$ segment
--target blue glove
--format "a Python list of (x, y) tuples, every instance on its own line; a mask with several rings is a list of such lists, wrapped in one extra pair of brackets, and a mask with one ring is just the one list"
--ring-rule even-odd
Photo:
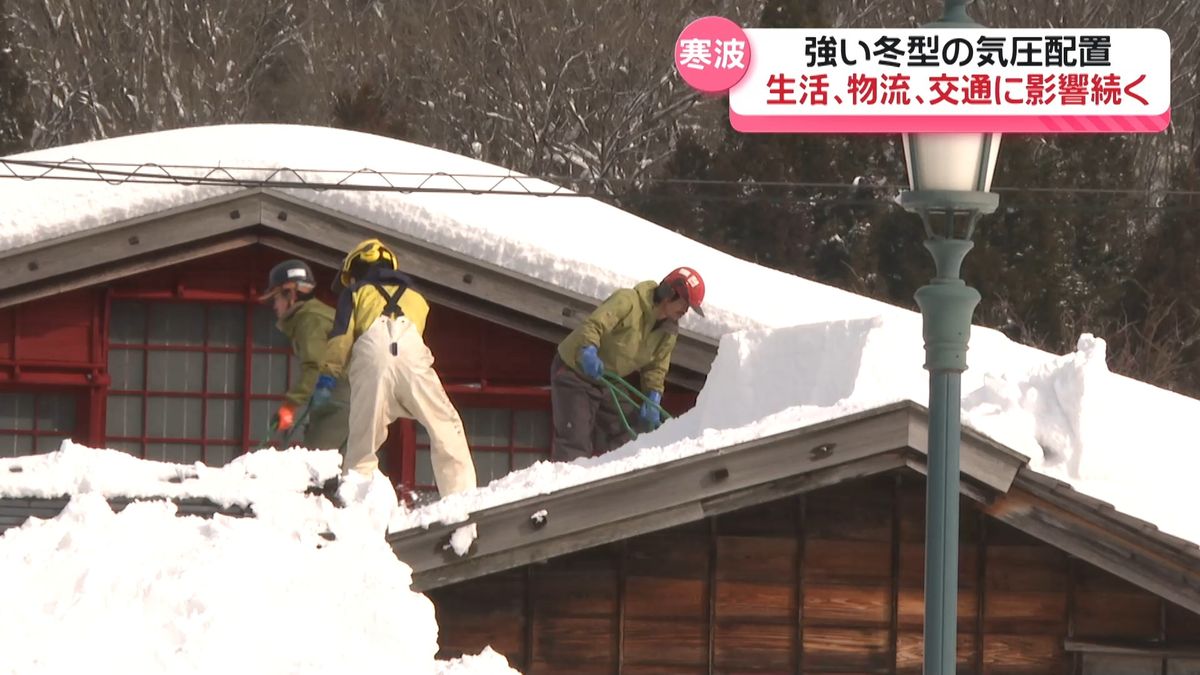
[(600, 379), (604, 371), (604, 365), (602, 361), (598, 356), (597, 347), (593, 345), (587, 345), (580, 351), (579, 360), (579, 365), (585, 375), (593, 379)]
[(661, 398), (661, 392), (657, 391), (650, 391), (647, 396), (648, 400), (643, 403), (640, 412), (640, 418), (646, 425), (651, 430), (657, 429), (661, 424), (661, 409), (659, 405)]
[(309, 402), (309, 413), (314, 412), (326, 407), (331, 403), (332, 392), (336, 382), (334, 378), (327, 374), (322, 374), (318, 379), (314, 390)]

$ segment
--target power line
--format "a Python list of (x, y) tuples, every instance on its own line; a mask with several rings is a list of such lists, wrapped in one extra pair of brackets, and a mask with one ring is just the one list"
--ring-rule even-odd
[[(453, 174), (444, 172), (383, 172), (370, 169), (352, 170), (316, 170), (281, 167), (211, 167), (147, 163), (137, 164), (93, 162), (73, 158), (56, 162), (0, 158), (0, 164), (8, 173), (0, 173), (0, 177), (25, 181), (42, 180), (64, 180), (106, 183), (110, 185), (141, 184), (259, 188), (398, 192), (403, 193), (455, 193), (533, 196), (587, 196), (533, 177), (518, 175)], [(354, 178), (368, 176), (382, 180), (383, 184), (355, 183)], [(330, 174), (331, 180), (312, 180), (304, 174)], [(430, 184), (446, 178), (454, 187), (440, 187)], [(399, 178), (411, 178), (416, 184), (399, 184)], [(464, 181), (482, 181), (479, 185), (467, 185)], [(535, 182), (547, 187), (530, 188)], [(284, 178), (289, 173), (293, 178)]]
[[(985, 217), (989, 222), (1003, 218), (1006, 212), (1030, 212), (1059, 211), (1077, 213), (1150, 212), (1157, 213), (1195, 213), (1198, 207), (1184, 205), (1111, 204), (1084, 200), (1068, 204), (1026, 203), (1011, 203), (1002, 201), (997, 212)], [(784, 206), (797, 206), (796, 200), (781, 196), (760, 195), (749, 197), (702, 195), (685, 195), (681, 196), (649, 194), (633, 196), (622, 200), (622, 204), (670, 201), (674, 200), (690, 203), (766, 203)], [(803, 207), (811, 209), (830, 209), (840, 207), (855, 207), (859, 208), (882, 207), (901, 209), (890, 199), (864, 200), (842, 199), (829, 199), (805, 203)]]
[[(350, 191), (475, 194), (550, 197), (604, 197), (620, 196), (595, 190), (585, 191), (563, 187), (558, 184), (654, 184), (704, 188), (736, 188), (755, 190), (823, 190), (854, 191), (858, 193), (899, 192), (909, 186), (885, 183), (863, 182), (772, 181), (668, 178), (612, 179), (552, 175), (532, 176), (511, 172), (503, 174), (381, 171), (367, 168), (357, 170), (143, 163), (93, 162), (76, 158), (54, 161), (0, 158), (0, 177), (25, 181), (52, 180), (103, 182), (110, 185), (143, 184)], [(1117, 188), (1033, 187), (993, 187), (994, 192), (1009, 193), (1131, 196), (1141, 198), (1173, 196), (1200, 196), (1200, 190)], [(637, 197), (657, 199), (677, 198), (698, 201), (762, 201), (795, 199), (789, 195), (700, 193), (665, 195), (642, 193)], [(858, 198), (850, 200), (821, 200), (826, 204), (861, 205), (891, 202)], [(1173, 207), (1147, 205), (1126, 207), (1109, 205), (1102, 208), (1130, 210), (1161, 210)], [(1009, 208), (1035, 209), (1074, 208), (1059, 205), (1004, 205)], [(360, 182), (365, 177), (381, 182)], [(450, 185), (436, 185), (448, 181)]]
[[(910, 189), (908, 184), (876, 183), (814, 182), (767, 181), (747, 180), (735, 181), (729, 180), (662, 178), (658, 179), (646, 179), (646, 182), (688, 185), (793, 188), (828, 188), (862, 190), (897, 191)], [(1186, 190), (1122, 188), (1038, 187), (1001, 187), (993, 186), (991, 190), (997, 192), (1021, 192), (1087, 194), (1126, 194), (1139, 196), (1152, 195), (1200, 195), (1200, 190)]]

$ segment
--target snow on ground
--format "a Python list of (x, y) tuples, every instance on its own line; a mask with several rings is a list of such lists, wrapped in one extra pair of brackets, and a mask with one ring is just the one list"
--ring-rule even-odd
[[(58, 518), (29, 521), (0, 535), (0, 657), (0, 673), (28, 675), (81, 672), (136, 674), (281, 673), (413, 673), (435, 675), (508, 675), (516, 672), (493, 650), (444, 663), (436, 661), (438, 627), (430, 600), (410, 590), (411, 569), (395, 557), (382, 532), (396, 499), (385, 476), (348, 490), (367, 495), (339, 510), (323, 498), (303, 494), (309, 469), (330, 463), (324, 453), (259, 451), (221, 470), (179, 466), (118, 457), (123, 453), (91, 451), (65, 442), (63, 451), (42, 457), (0, 460), (0, 494), (26, 494), (70, 486), (73, 497)], [(233, 503), (250, 503), (257, 518), (178, 516), (172, 502), (136, 502), (115, 514), (104, 497), (105, 491), (128, 492), (216, 496)], [(268, 483), (250, 473), (270, 468), (286, 478)], [(79, 467), (97, 471), (96, 480), (71, 482)], [(190, 470), (198, 474), (177, 485), (167, 479)], [(21, 481), (38, 488), (22, 491)]]

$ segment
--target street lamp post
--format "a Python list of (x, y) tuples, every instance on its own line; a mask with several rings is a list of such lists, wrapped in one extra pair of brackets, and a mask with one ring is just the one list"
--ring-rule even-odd
[[(927, 233), (926, 248), (931, 252), (936, 268), (935, 278), (915, 294), (922, 313), (926, 355), (925, 368), (930, 372), (925, 565), (924, 675), (951, 675), (956, 672), (960, 444), (961, 374), (966, 368), (966, 355), (973, 311), (981, 297), (960, 278), (961, 264), (973, 245), (971, 240), (978, 217), (996, 210), (999, 196), (989, 191), (1001, 135), (989, 133), (921, 133), (903, 135), (911, 191), (901, 192), (898, 202), (904, 208), (920, 215)], [(945, 0), (943, 17), (926, 28), (978, 28), (965, 11), (970, 0)]]

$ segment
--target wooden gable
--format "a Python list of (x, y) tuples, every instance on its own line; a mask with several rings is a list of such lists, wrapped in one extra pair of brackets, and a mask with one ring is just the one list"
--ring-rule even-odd
[[(911, 469), (899, 469), (750, 506), (429, 590), (439, 621), (440, 658), (451, 658), (492, 645), (523, 673), (887, 673), (917, 675), (922, 672), (924, 479)], [(1200, 655), (1200, 615), (996, 519), (974, 500), (965, 500), (961, 512), (958, 672), (976, 674), (1161, 673)], [(1155, 670), (1096, 670), (1094, 664), (1108, 663)]]

